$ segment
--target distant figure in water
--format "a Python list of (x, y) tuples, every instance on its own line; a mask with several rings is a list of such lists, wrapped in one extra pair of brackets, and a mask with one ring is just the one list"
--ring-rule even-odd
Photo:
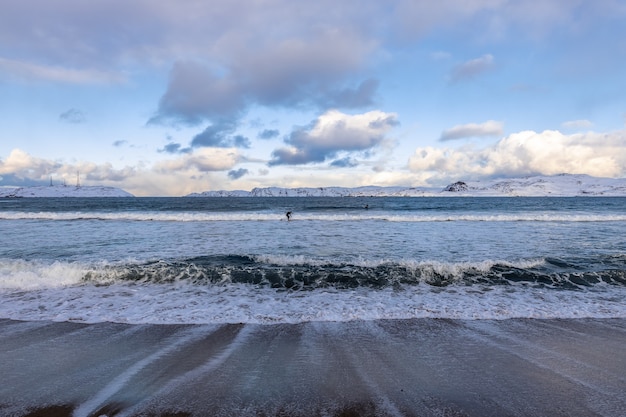
[(369, 205), (367, 203), (364, 207), (364, 209), (367, 209), (365, 210), (369, 209)]
[(292, 214), (292, 212), (291, 211), (287, 211), (286, 213), (287, 221), (290, 221)]

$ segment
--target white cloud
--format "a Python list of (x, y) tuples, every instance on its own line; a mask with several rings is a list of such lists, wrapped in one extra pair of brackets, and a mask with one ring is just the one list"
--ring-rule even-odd
[(232, 169), (239, 160), (240, 156), (236, 148), (200, 148), (191, 153), (184, 154), (178, 158), (160, 162), (155, 165), (155, 170), (159, 172), (193, 171), (196, 170), (200, 172), (223, 171)]
[(9, 155), (5, 160), (0, 160), (0, 174), (12, 174), (19, 177), (41, 179), (60, 166), (60, 164), (50, 161), (44, 159), (36, 158), (21, 149), (13, 149)]
[(274, 165), (289, 165), (304, 164), (314, 162), (322, 162), (335, 156), (338, 151), (365, 151), (381, 144), (385, 139), (387, 134), (394, 126), (398, 125), (397, 115), (393, 113), (387, 113), (380, 111), (371, 111), (363, 114), (351, 115), (334, 110), (330, 110), (322, 115), (309, 127), (294, 130), (286, 141), (291, 147), (274, 150), (274, 158), (269, 164)]
[(478, 123), (473, 123), (455, 126), (449, 129), (444, 130), (441, 135), (440, 140), (445, 141), (471, 137), (476, 137), (499, 136), (503, 134), (503, 123), (494, 120), (490, 120), (483, 123), (477, 124)]
[(439, 179), (444, 181), (450, 178), (516, 176), (539, 174), (552, 175), (562, 173), (581, 173), (603, 177), (621, 177), (626, 175), (626, 129), (608, 133), (592, 133), (566, 135), (558, 131), (546, 131), (538, 133), (533, 131), (525, 131), (509, 135), (491, 146), (484, 148), (463, 147), (458, 149), (429, 147), (416, 149), (415, 153), (409, 158), (409, 169), (417, 173), (430, 172), (432, 181)]

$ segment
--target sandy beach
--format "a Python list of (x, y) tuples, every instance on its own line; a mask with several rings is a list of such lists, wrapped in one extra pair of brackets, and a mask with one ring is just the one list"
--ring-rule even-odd
[(626, 319), (533, 320), (513, 319), (503, 321), (420, 319), (261, 325), (141, 325), (0, 321), (0, 416), (429, 416), (626, 416)]

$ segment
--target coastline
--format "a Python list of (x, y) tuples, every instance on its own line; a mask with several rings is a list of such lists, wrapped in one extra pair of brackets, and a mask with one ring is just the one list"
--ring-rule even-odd
[(626, 318), (609, 319), (547, 319), (469, 320), (423, 319), (284, 324), (170, 325), (85, 324), (65, 322), (28, 322), (0, 319), (0, 373), (4, 380), (0, 390), (0, 414), (4, 416), (201, 416), (206, 415), (357, 416), (498, 416), (507, 415), (540, 416), (618, 416), (626, 410), (626, 353), (623, 348), (626, 337)]

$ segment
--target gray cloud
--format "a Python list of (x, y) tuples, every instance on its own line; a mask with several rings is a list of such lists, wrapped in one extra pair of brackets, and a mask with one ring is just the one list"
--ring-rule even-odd
[(375, 104), (375, 100), (374, 98), (379, 86), (379, 81), (375, 79), (367, 79), (362, 82), (355, 88), (345, 88), (330, 92), (318, 98), (318, 104), (323, 108), (361, 108)]
[(259, 37), (257, 32), (250, 39), (248, 29), (239, 34), (229, 32), (218, 38), (219, 49), (209, 62), (179, 60), (174, 64), (166, 91), (161, 98), (156, 112), (148, 123), (179, 123), (194, 125), (208, 121), (212, 125), (193, 139), (192, 146), (224, 146), (224, 136), (235, 133), (223, 121), (237, 122), (250, 106), (257, 105), (271, 107), (294, 107), (320, 109), (333, 108), (360, 108), (372, 105), (379, 84), (377, 80), (367, 79), (355, 85), (351, 79), (376, 48), (376, 44), (361, 31), (354, 31), (353, 23), (347, 26), (328, 27), (315, 26), (311, 29), (290, 27), (288, 32), (277, 38)]
[[(104, 2), (89, 3), (73, 0), (4, 2), (0, 16), (0, 38), (6, 47), (3, 51), (4, 64), (14, 73), (30, 72), (33, 77), (93, 81), (119, 78), (126, 79), (125, 70), (134, 65), (168, 65), (174, 60), (202, 59), (220, 73), (229, 72), (244, 75), (254, 70), (249, 64), (260, 63), (260, 80), (280, 80), (279, 75), (305, 75), (307, 66), (311, 68), (310, 74), (337, 80), (335, 76), (363, 68), (362, 64), (375, 52), (392, 47), (400, 41), (415, 40), (435, 27), (452, 32), (457, 36), (478, 38), (482, 41), (513, 34), (530, 38), (545, 36), (555, 30), (577, 28), (577, 32), (595, 28), (598, 21), (623, 17), (626, 12), (622, 2), (614, 0), (588, 2), (560, 0), (521, 0), (515, 1), (489, 0), (440, 0), (436, 2), (405, 0), (390, 0), (386, 2), (320, 0), (313, 2), (296, 2), (285, 0), (254, 2), (243, 0), (213, 0), (209, 6), (198, 0), (190, 0), (183, 3), (169, 2), (111, 0)], [(315, 59), (331, 56), (323, 53), (324, 49), (337, 51), (338, 67), (329, 59), (317, 65)], [(615, 61), (620, 59), (614, 48), (606, 47)], [(575, 50), (576, 56), (585, 55), (584, 51)], [(324, 64), (331, 65), (324, 74)], [(288, 89), (293, 84), (288, 76)], [(269, 90), (279, 88), (275, 83)], [(289, 63), (283, 72), (280, 67)], [(588, 48), (598, 48), (593, 43)]]
[(345, 157), (345, 158), (338, 159), (331, 162), (329, 166), (341, 168), (353, 167), (358, 166), (358, 162), (353, 159), (349, 157)]
[(279, 136), (280, 134), (279, 130), (275, 129), (266, 129), (264, 130), (257, 135), (261, 139), (266, 139), (266, 140), (275, 138)]
[(59, 115), (59, 119), (62, 121), (73, 124), (83, 124), (86, 120), (86, 115), (81, 111), (73, 108), (64, 112)]
[(204, 131), (194, 137), (191, 143), (192, 147), (226, 147), (250, 148), (250, 140), (244, 136), (234, 134), (239, 124), (231, 120), (225, 119), (216, 122), (207, 127)]
[(50, 185), (50, 179), (40, 179), (40, 180), (22, 177), (17, 175), (11, 174), (5, 174), (0, 177), (0, 185), (10, 187), (20, 187), (41, 186)]
[(490, 54), (486, 54), (482, 56), (462, 63), (456, 66), (452, 71), (450, 75), (451, 82), (458, 82), (471, 79), (493, 68), (494, 64), (494, 57)]
[(446, 141), (472, 137), (480, 137), (501, 136), (503, 133), (503, 123), (496, 121), (490, 120), (481, 124), (473, 123), (455, 126), (449, 129), (444, 130), (441, 135), (440, 141)]
[(398, 124), (397, 115), (377, 111), (373, 111), (356, 115), (349, 115), (333, 110), (325, 113), (307, 127), (298, 128), (292, 132), (285, 142), (291, 146), (277, 149), (272, 154), (272, 159), (268, 165), (295, 165), (322, 162), (329, 158), (333, 158), (339, 151), (356, 152), (365, 152), (379, 145), (385, 138), (387, 133)]
[(192, 149), (188, 147), (184, 147), (179, 143), (169, 142), (171, 143), (166, 144), (163, 148), (158, 150), (158, 152), (164, 153), (175, 154), (184, 154), (189, 153), (193, 150)]
[(248, 170), (244, 168), (241, 168), (237, 170), (232, 170), (228, 172), (228, 177), (235, 180), (240, 178), (249, 173), (249, 171)]
[(182, 123), (190, 125), (196, 125), (206, 120), (212, 121), (238, 118), (245, 105), (245, 87), (238, 81), (230, 77), (218, 76), (209, 68), (197, 62), (187, 61), (189, 62), (177, 62), (172, 69), (167, 90), (160, 100), (158, 113), (150, 119), (148, 123)]

